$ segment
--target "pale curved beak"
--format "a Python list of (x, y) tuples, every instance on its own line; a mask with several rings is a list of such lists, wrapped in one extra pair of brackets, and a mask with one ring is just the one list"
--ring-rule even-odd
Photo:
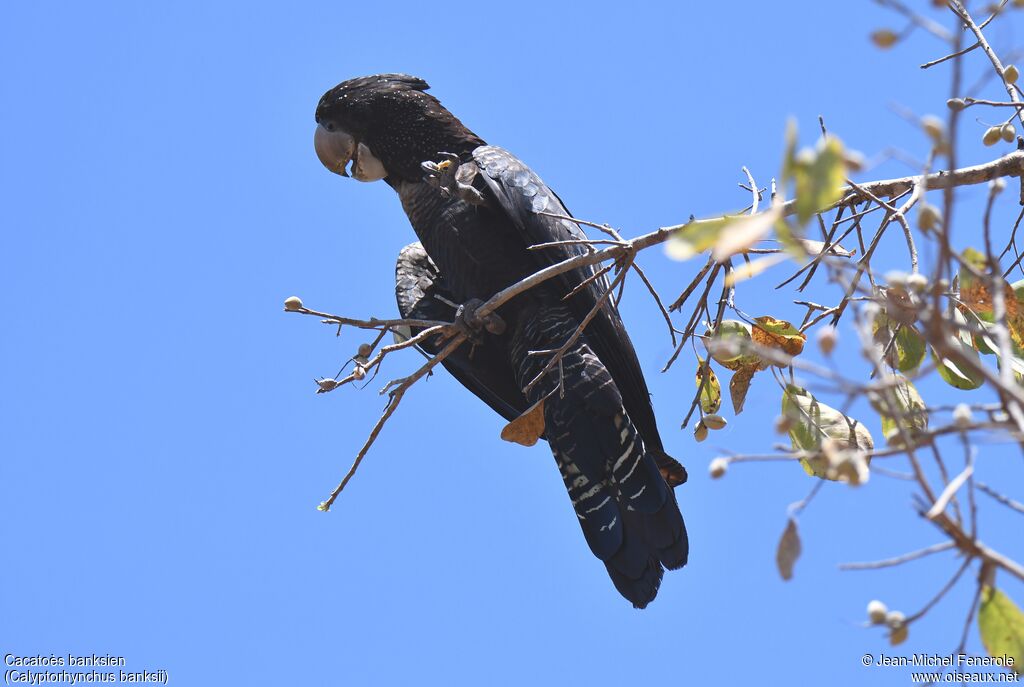
[(322, 126), (317, 125), (314, 136), (314, 147), (319, 160), (329, 171), (345, 177), (349, 176), (346, 167), (354, 155), (356, 148), (355, 138), (343, 131), (329, 131)]
[(374, 156), (372, 152), (364, 143), (360, 142), (357, 146), (352, 167), (352, 177), (360, 181), (367, 182), (371, 182), (383, 179), (388, 175), (381, 161)]

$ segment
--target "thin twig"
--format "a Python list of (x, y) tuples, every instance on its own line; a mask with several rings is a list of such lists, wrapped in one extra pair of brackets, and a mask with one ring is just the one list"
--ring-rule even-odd
[(388, 420), (393, 414), (404, 396), (405, 392), (416, 382), (465, 342), (465, 335), (459, 333), (446, 345), (444, 349), (411, 375), (405, 378), (391, 393), (387, 404), (381, 416), (372, 429), (367, 439), (356, 456), (349, 470), (338, 485), (318, 508), (323, 511), (328, 511), (335, 500), (355, 474), (361, 462)]
[(887, 559), (870, 562), (844, 563), (839, 565), (839, 570), (862, 570), (877, 569), (895, 566), (934, 554), (956, 548), (955, 542), (951, 541), (945, 541), (934, 545), (902, 555)]

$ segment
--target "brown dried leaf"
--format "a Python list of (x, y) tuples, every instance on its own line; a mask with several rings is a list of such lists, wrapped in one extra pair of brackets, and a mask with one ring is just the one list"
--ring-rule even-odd
[[(964, 265), (959, 272), (960, 302), (959, 308), (966, 316), (970, 310), (984, 322), (994, 322), (994, 299), (988, 284), (977, 278)], [(1024, 346), (1024, 307), (1014, 286), (1000, 279), (1003, 285), (1004, 305), (1007, 327), (1014, 343), (1019, 347)], [(962, 254), (962, 260), (979, 272), (986, 273), (991, 271), (986, 257), (978, 251), (969, 248)]]
[(544, 409), (544, 399), (541, 400), (504, 427), (501, 432), (501, 439), (525, 446), (533, 446), (543, 434), (545, 428)]
[[(968, 281), (963, 279), (960, 294), (960, 299), (965, 307), (980, 315), (993, 315), (993, 299), (987, 286), (979, 280), (972, 279)], [(1008, 300), (1015, 299), (1010, 288), (1006, 285), (1005, 293)]]
[(802, 547), (797, 527), (796, 521), (790, 518), (777, 547), (776, 558), (777, 567), (783, 580), (790, 580), (793, 575), (793, 567), (800, 555)]
[(781, 351), (791, 356), (798, 356), (802, 351), (807, 336), (798, 330), (790, 323), (767, 315), (755, 319), (751, 329), (751, 335), (754, 342), (763, 347)]
[(758, 362), (741, 367), (735, 371), (729, 385), (730, 393), (735, 415), (742, 413), (746, 396), (754, 374), (761, 368)]

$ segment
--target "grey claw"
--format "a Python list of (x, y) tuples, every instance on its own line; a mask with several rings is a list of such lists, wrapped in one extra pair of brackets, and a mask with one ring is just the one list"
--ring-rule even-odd
[(480, 332), (484, 330), (495, 335), (502, 335), (508, 326), (501, 317), (494, 313), (481, 317), (477, 315), (477, 310), (483, 305), (483, 301), (476, 299), (471, 299), (459, 307), (456, 313), (455, 324), (473, 343), (481, 343)]
[(483, 318), (485, 330), (494, 335), (502, 335), (506, 330), (507, 326), (503, 319), (493, 313)]
[(479, 206), (485, 202), (483, 195), (472, 185), (479, 171), (475, 163), (471, 162), (463, 164), (457, 155), (447, 152), (437, 153), (442, 159), (440, 163), (429, 160), (421, 163), (421, 169), (425, 172), (424, 181), (433, 187), (438, 189), (445, 200), (457, 197), (467, 203)]
[(470, 185), (462, 183), (458, 183), (458, 194), (461, 199), (466, 202), (473, 205), (481, 205), (485, 203), (485, 199), (479, 191)]

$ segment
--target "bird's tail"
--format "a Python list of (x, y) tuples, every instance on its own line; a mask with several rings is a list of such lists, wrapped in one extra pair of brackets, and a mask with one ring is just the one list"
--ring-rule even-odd
[[(593, 553), (603, 561), (617, 590), (638, 609), (644, 607), (656, 596), (665, 568), (674, 569), (687, 563), (688, 536), (674, 495), (661, 471), (679, 465), (666, 455), (649, 452), (622, 405), (622, 398), (607, 370), (582, 339), (563, 356), (560, 364), (526, 392), (531, 403), (544, 398), (545, 432), (586, 539)], [(528, 354), (532, 350), (557, 348), (574, 331), (573, 319), (564, 305), (543, 309), (516, 325), (511, 352), (520, 385), (524, 390), (546, 365), (548, 357)]]

